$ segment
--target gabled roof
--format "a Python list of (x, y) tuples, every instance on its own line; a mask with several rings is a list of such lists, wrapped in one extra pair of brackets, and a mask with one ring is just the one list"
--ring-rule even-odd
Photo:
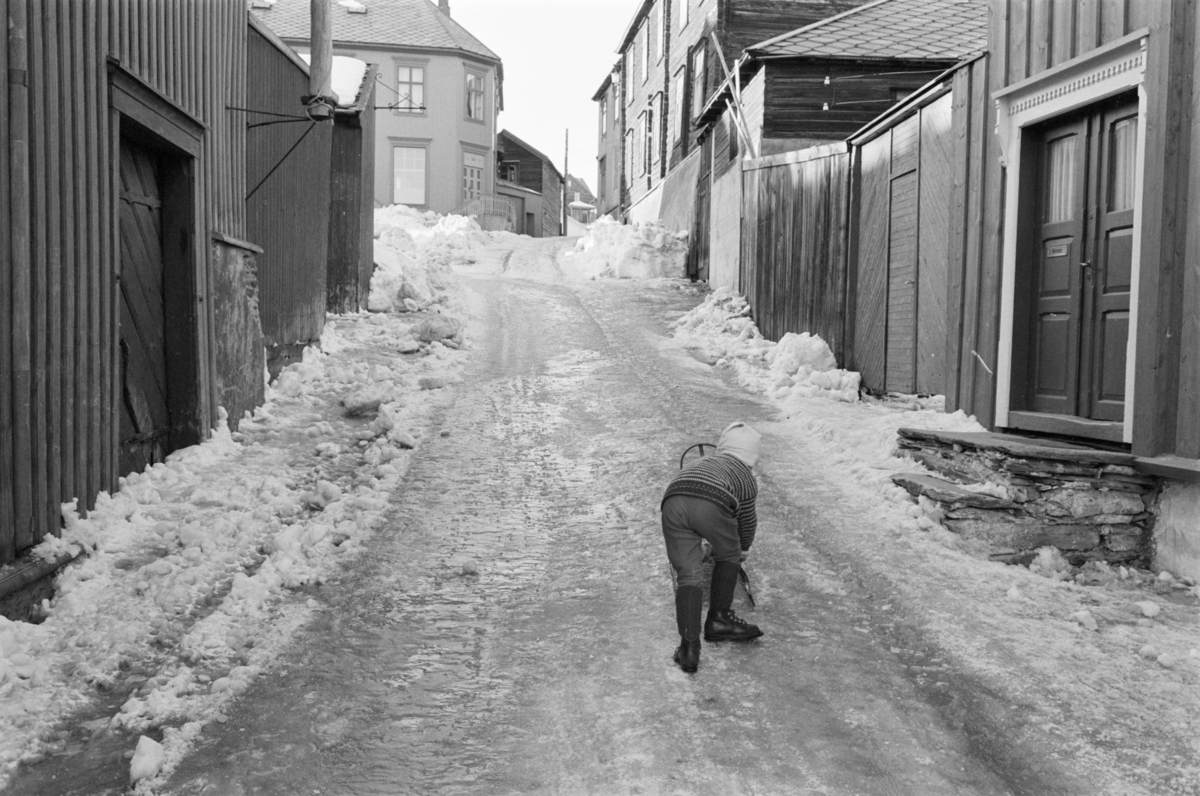
[[(550, 166), (558, 176), (560, 181), (564, 178), (551, 159), (541, 152), (510, 132), (505, 129), (500, 131), (499, 136), (508, 139), (531, 154)], [(502, 147), (497, 148), (502, 150)]]
[[(411, 48), (456, 51), (498, 63), (500, 58), (464, 28), (428, 0), (360, 0), (353, 2), (332, 2), (333, 39), (336, 44), (379, 45), (389, 48)], [(308, 39), (310, 35), (310, 0), (275, 0), (269, 8), (257, 7), (266, 3), (257, 4), (250, 10), (283, 39)], [(365, 13), (352, 13), (356, 7), (365, 7)]]
[(955, 60), (970, 57), (986, 49), (988, 30), (988, 0), (877, 0), (867, 4), (749, 47), (746, 51), (750, 56), (763, 59), (789, 57), (922, 60)]

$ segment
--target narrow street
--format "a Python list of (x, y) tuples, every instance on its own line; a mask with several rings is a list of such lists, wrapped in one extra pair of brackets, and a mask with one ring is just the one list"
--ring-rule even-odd
[[(853, 509), (826, 516), (811, 506), (838, 505), (838, 485), (827, 481), (817, 461), (776, 438), (768, 409), (679, 351), (663, 349), (664, 321), (695, 305), (699, 295), (684, 284), (652, 287), (615, 281), (569, 286), (463, 272), (485, 319), (475, 338), (472, 370), (394, 498), (394, 519), (362, 556), (329, 583), (307, 592), (322, 608), (281, 661), (238, 702), (223, 724), (211, 724), (166, 787), (172, 794), (773, 793), (872, 794), (1066, 794), (1092, 792), (1052, 760), (1034, 733), (989, 709), (985, 690), (963, 678), (909, 629), (887, 595), (837, 586), (855, 578), (849, 562), (832, 558), (821, 541), (855, 518)], [(670, 661), (675, 636), (671, 583), (658, 529), (659, 493), (686, 445), (711, 438), (734, 417), (748, 420), (764, 432), (760, 538), (750, 563), (759, 607), (737, 604), (767, 635), (753, 646), (705, 645), (698, 675), (687, 677)], [(517, 251), (510, 266), (545, 257), (545, 249)]]

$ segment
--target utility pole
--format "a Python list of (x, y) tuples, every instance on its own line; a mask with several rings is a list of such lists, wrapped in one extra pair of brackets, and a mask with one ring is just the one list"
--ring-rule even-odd
[(332, 21), (330, 0), (311, 0), (310, 7), (311, 31), (311, 57), (309, 83), (309, 95), (303, 99), (308, 108), (308, 116), (314, 120), (331, 119), (338, 100), (332, 89)]
[(568, 199), (569, 157), (569, 127), (565, 134), (564, 171), (562, 194), (562, 235), (568, 234)]

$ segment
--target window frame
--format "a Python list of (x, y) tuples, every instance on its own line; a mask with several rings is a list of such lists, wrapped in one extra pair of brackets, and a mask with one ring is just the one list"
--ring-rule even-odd
[(690, 0), (680, 0), (680, 30), (684, 29), (688, 24), (690, 20)]
[[(391, 186), (391, 196), (393, 204), (404, 204), (411, 207), (429, 208), (430, 182), (429, 157), (430, 139), (410, 139), (394, 137), (389, 137), (388, 140), (391, 147)], [(397, 194), (397, 149), (407, 149), (422, 152), (423, 181), (422, 190), (423, 201), (417, 204), (401, 201)]]
[[(484, 148), (461, 144), (459, 161), (460, 167), (460, 206), (477, 197), (489, 194), (487, 181), (488, 167), (488, 150)], [(479, 193), (475, 196), (468, 196), (467, 173), (467, 168), (479, 168)], [(467, 159), (468, 155), (480, 157), (481, 166), (468, 166)]]
[[(421, 83), (422, 91), (421, 108), (403, 109), (396, 107), (390, 108), (393, 114), (401, 117), (428, 116), (427, 90), (429, 83), (429, 61), (425, 59), (394, 58), (393, 76), (395, 81), (396, 100), (395, 104), (399, 106), (401, 99), (401, 83), (399, 79), (399, 69), (422, 69), (423, 79)], [(412, 85), (411, 80), (408, 85)]]
[[(470, 68), (466, 68), (464, 76), (464, 87), (465, 97), (464, 120), (482, 124), (487, 124), (486, 73)], [(473, 115), (473, 97), (477, 97), (479, 106), (479, 117)], [(471, 88), (472, 78), (478, 80), (479, 88), (475, 90)]]
[(641, 55), (641, 61), (640, 68), (642, 85), (648, 81), (650, 60), (649, 55), (649, 19), (643, 21), (639, 34), (640, 44), (639, 51)]

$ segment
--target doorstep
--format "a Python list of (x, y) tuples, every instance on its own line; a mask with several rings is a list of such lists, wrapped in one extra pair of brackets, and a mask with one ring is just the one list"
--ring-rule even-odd
[(985, 543), (992, 559), (1016, 563), (1029, 561), (1041, 546), (1057, 546), (1074, 565), (1094, 560), (1133, 565), (1147, 565), (1151, 552), (1153, 514), (1149, 511), (1159, 487), (1158, 477), (1138, 470), (1137, 457), (1125, 452), (1098, 449), (1072, 442), (992, 432), (948, 432), (904, 428), (899, 430), (899, 451), (935, 472), (937, 476), (897, 473), (892, 480), (912, 494), (936, 503), (943, 525), (956, 534)]

